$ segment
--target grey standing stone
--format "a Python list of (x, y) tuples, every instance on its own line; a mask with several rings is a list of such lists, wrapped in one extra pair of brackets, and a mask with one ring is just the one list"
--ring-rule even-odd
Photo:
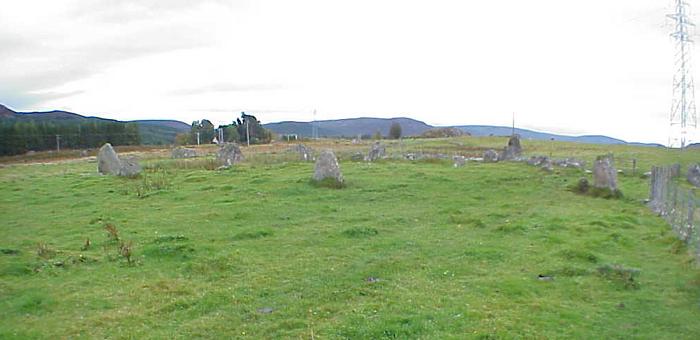
[(522, 152), (522, 148), (520, 143), (520, 139), (519, 135), (514, 135), (509, 138), (508, 144), (504, 149), (500, 156), (499, 160), (515, 160), (521, 157)]
[(121, 167), (121, 162), (118, 157), (116, 153), (110, 143), (106, 143), (100, 148), (97, 156), (98, 164), (98, 173), (105, 175), (118, 175)]
[(379, 159), (384, 158), (386, 154), (386, 148), (383, 144), (379, 142), (375, 142), (371, 147), (371, 148), (366, 158), (367, 161), (375, 161)]
[(240, 149), (237, 144), (231, 143), (226, 143), (221, 145), (217, 153), (217, 159), (222, 163), (224, 167), (229, 167), (242, 161), (243, 159), (243, 155)]
[(335, 179), (338, 183), (343, 183), (344, 179), (341, 172), (338, 161), (333, 151), (329, 150), (324, 150), (320, 155), (317, 160), (315, 164), (315, 169), (313, 177), (313, 180), (317, 181), (321, 181), (327, 178), (331, 178)]
[(105, 175), (113, 175), (131, 177), (138, 175), (141, 171), (141, 167), (135, 159), (127, 158), (121, 160), (116, 153), (110, 143), (107, 143), (100, 148), (97, 156), (98, 162), (98, 172)]
[(466, 165), (466, 158), (463, 156), (454, 156), (453, 159), (454, 163), (454, 167), (461, 167)]
[(187, 148), (179, 147), (172, 150), (172, 158), (175, 159), (188, 158), (192, 158), (197, 157), (197, 153), (196, 150)]
[(607, 155), (605, 156), (600, 156), (596, 159), (593, 170), (594, 180), (594, 187), (599, 188), (606, 188), (616, 192), (617, 188), (617, 172), (614, 166), (614, 161), (612, 155)]
[(700, 187), (700, 164), (694, 164), (689, 167), (689, 168), (687, 172), (687, 176), (686, 176), (689, 183), (690, 183), (696, 187)]
[(493, 163), (498, 162), (499, 158), (499, 157), (498, 153), (494, 150), (490, 149), (485, 152), (483, 156), (483, 161), (487, 163)]

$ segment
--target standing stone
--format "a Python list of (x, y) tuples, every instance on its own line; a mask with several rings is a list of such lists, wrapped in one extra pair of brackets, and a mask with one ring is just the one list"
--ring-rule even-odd
[(614, 166), (614, 161), (611, 155), (597, 157), (595, 162), (593, 171), (594, 179), (594, 187), (604, 189), (608, 189), (614, 192), (617, 190), (617, 172)]
[(243, 159), (243, 155), (240, 149), (237, 144), (231, 143), (226, 143), (221, 145), (217, 153), (217, 159), (222, 163), (224, 167), (229, 167), (242, 161)]
[(175, 159), (188, 158), (192, 158), (197, 157), (197, 153), (196, 150), (187, 148), (179, 147), (172, 150), (172, 158)]
[(317, 160), (315, 164), (315, 169), (313, 177), (313, 180), (317, 181), (321, 181), (327, 178), (331, 178), (339, 183), (343, 183), (344, 180), (339, 166), (338, 161), (333, 151), (329, 150), (324, 150), (320, 155)]
[(490, 149), (485, 152), (483, 156), (483, 161), (487, 163), (493, 163), (498, 162), (499, 158), (499, 157), (498, 153), (494, 150)]
[(87, 157), (89, 154), (87, 150), (81, 150), (80, 155), (80, 157)]
[(689, 168), (687, 172), (687, 181), (696, 187), (700, 187), (700, 164), (694, 164), (689, 167)]
[(300, 160), (305, 161), (309, 161), (313, 160), (313, 158), (311, 154), (311, 150), (303, 144), (299, 144), (294, 147), (295, 151), (299, 153)]
[(453, 159), (455, 168), (465, 166), (466, 164), (466, 158), (463, 156), (454, 156)]
[(113, 175), (131, 177), (138, 175), (141, 171), (141, 167), (135, 159), (127, 158), (120, 160), (110, 143), (105, 143), (100, 149), (97, 156), (98, 162), (98, 172), (105, 175)]
[(522, 152), (522, 148), (520, 142), (520, 138), (517, 134), (510, 137), (508, 144), (504, 149), (504, 150), (500, 155), (500, 160), (513, 160), (517, 159), (521, 156)]
[(121, 166), (121, 162), (118, 157), (116, 153), (110, 143), (106, 143), (100, 148), (97, 156), (98, 164), (98, 173), (105, 175), (119, 175), (120, 170)]
[(366, 160), (371, 162), (382, 158), (385, 157), (386, 153), (386, 147), (381, 143), (377, 141), (372, 146), (366, 158)]

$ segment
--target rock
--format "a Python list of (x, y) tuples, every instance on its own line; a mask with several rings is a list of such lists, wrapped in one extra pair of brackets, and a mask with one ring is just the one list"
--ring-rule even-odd
[(192, 158), (197, 157), (197, 153), (196, 150), (187, 148), (179, 147), (174, 149), (173, 148), (171, 156), (173, 159)]
[(584, 161), (573, 158), (565, 158), (567, 159), (559, 160), (554, 160), (553, 163), (558, 166), (562, 167), (571, 168), (576, 168), (581, 169), (585, 166), (585, 162)]
[(217, 158), (225, 167), (229, 167), (242, 161), (244, 157), (240, 149), (237, 144), (231, 143), (226, 143), (221, 145), (217, 153)]
[(642, 178), (646, 178), (645, 179), (650, 177), (652, 176), (652, 172), (646, 172), (642, 174)]
[(26, 153), (27, 156), (31, 156), (36, 154), (36, 151), (32, 150), (28, 151)]
[(417, 159), (417, 155), (413, 153), (408, 153), (404, 155), (404, 158), (408, 160), (415, 160)]
[(364, 155), (360, 152), (356, 152), (351, 156), (351, 160), (354, 161), (360, 161), (364, 160)]
[(454, 167), (461, 167), (465, 165), (466, 165), (466, 158), (463, 156), (454, 156), (453, 159), (454, 163)]
[(344, 180), (339, 166), (338, 161), (333, 151), (329, 150), (324, 150), (320, 155), (317, 160), (315, 164), (315, 169), (313, 177), (313, 180), (317, 181), (321, 181), (325, 179), (330, 178), (334, 179), (337, 183), (343, 183)]
[(141, 172), (141, 168), (136, 159), (128, 158), (121, 160), (112, 147), (110, 143), (105, 143), (100, 149), (97, 156), (98, 164), (98, 172), (104, 175), (115, 175), (119, 176), (132, 177), (137, 175)]
[(597, 157), (595, 162), (593, 171), (594, 179), (593, 187), (604, 189), (608, 189), (612, 191), (617, 191), (617, 172), (614, 166), (614, 161), (611, 155)]
[(499, 155), (499, 160), (516, 160), (521, 157), (522, 152), (522, 148), (520, 142), (520, 138), (517, 134), (510, 137), (508, 144), (504, 149), (504, 151)]
[(126, 158), (121, 160), (121, 167), (118, 174), (119, 176), (132, 177), (138, 175), (142, 170), (139, 164), (136, 159), (130, 158)]
[(372, 162), (385, 157), (386, 153), (386, 147), (380, 142), (375, 142), (372, 146), (365, 160), (368, 161)]
[(87, 150), (81, 150), (80, 155), (80, 157), (87, 157), (89, 154)]
[(258, 308), (258, 312), (262, 314), (269, 314), (273, 312), (274, 310), (273, 308), (269, 307)]
[(694, 164), (689, 167), (689, 168), (686, 175), (688, 182), (695, 186), (696, 187), (700, 187), (700, 164)]
[(535, 166), (544, 166), (552, 163), (551, 162), (549, 158), (550, 157), (544, 156), (532, 156), (527, 162), (528, 165)]
[(298, 144), (294, 147), (294, 151), (295, 151), (300, 154), (299, 155), (301, 161), (309, 161), (313, 160), (313, 157), (311, 153), (311, 150), (303, 144)]
[(486, 163), (493, 163), (498, 162), (499, 158), (499, 157), (498, 153), (494, 150), (490, 149), (485, 152), (483, 156), (483, 161)]

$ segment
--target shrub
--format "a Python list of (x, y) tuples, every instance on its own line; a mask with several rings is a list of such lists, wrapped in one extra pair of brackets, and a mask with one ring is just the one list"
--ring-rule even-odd
[(104, 228), (107, 232), (108, 236), (109, 239), (115, 242), (119, 242), (119, 234), (117, 228), (112, 224), (111, 223), (107, 223), (104, 227)]

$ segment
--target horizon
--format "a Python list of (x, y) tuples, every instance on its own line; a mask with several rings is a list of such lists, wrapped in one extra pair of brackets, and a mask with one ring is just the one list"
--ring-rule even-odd
[[(232, 121), (243, 111), (256, 115), (264, 122), (303, 121), (324, 120), (349, 119), (364, 115), (378, 118), (409, 117), (434, 126), (474, 125), (510, 126), (513, 113), (520, 128), (564, 135), (604, 135), (623, 140), (667, 144), (674, 68), (671, 28), (665, 14), (672, 12), (672, 1), (623, 0), (612, 3), (601, 0), (565, 4), (560, 1), (477, 3), (443, 0), (429, 3), (392, 0), (380, 2), (361, 0), (348, 4), (309, 0), (292, 3), (278, 0), (238, 1), (208, 0), (194, 3), (157, 0), (97, 4), (82, 0), (38, 1), (9, 1), (0, 15), (0, 39), (4, 46), (0, 68), (0, 100), (20, 112), (60, 110), (118, 120), (176, 120), (184, 122), (207, 119), (218, 125)], [(487, 14), (498, 14), (498, 26)], [(482, 33), (489, 26), (489, 36)]]

